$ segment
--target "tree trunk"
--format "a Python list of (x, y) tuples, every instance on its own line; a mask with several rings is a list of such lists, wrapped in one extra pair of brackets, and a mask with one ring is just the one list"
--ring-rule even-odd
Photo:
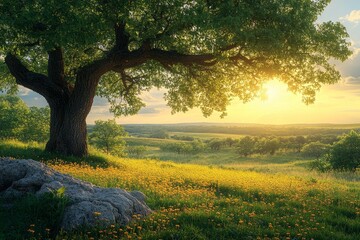
[(87, 142), (87, 137), (86, 118), (90, 111), (100, 77), (105, 73), (111, 70), (112, 64), (107, 58), (97, 60), (90, 64), (80, 69), (77, 74), (75, 85), (73, 88), (65, 81), (64, 74), (64, 62), (61, 49), (57, 48), (49, 53), (48, 76), (30, 71), (14, 55), (10, 54), (6, 56), (5, 61), (11, 73), (16, 79), (17, 83), (30, 89), (42, 95), (47, 101), (51, 109), (50, 130), (50, 138), (46, 146), (46, 150), (52, 152), (57, 152), (66, 155), (71, 155), (80, 157), (88, 155)]
[(55, 152), (60, 153), (66, 155), (71, 155), (80, 157), (88, 155), (87, 146), (87, 142), (86, 137), (87, 133), (86, 122), (86, 115), (81, 117), (79, 116), (75, 116), (69, 112), (69, 107), (67, 103), (63, 105), (59, 104), (54, 105), (50, 104), (51, 111), (50, 124), (50, 138), (46, 146), (46, 151)]
[(56, 152), (66, 155), (71, 155), (79, 157), (86, 156), (88, 153), (87, 142), (87, 138), (86, 115), (79, 118), (74, 117), (70, 114), (65, 114), (64, 120), (56, 139), (57, 139), (56, 146)]
[(50, 137), (48, 142), (47, 142), (45, 150), (48, 151), (52, 152), (56, 152), (58, 143), (57, 137), (59, 134), (63, 124), (64, 118), (64, 105), (56, 104), (50, 104), (49, 103), (51, 112), (50, 119)]
[(74, 90), (68, 92), (68, 94), (64, 94), (60, 99), (52, 99), (48, 100), (51, 111), (50, 128), (50, 139), (45, 147), (47, 151), (55, 152), (66, 155), (70, 155), (80, 157), (88, 155), (87, 140), (87, 133), (86, 118), (90, 111), (99, 79), (97, 75), (92, 73), (91, 68), (90, 68), (78, 73), (76, 84)]

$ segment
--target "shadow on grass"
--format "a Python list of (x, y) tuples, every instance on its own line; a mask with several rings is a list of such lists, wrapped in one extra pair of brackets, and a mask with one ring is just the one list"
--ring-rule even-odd
[(0, 157), (9, 157), (19, 159), (32, 159), (37, 161), (48, 162), (61, 162), (70, 163), (85, 164), (94, 167), (108, 168), (111, 165), (105, 157), (95, 155), (91, 155), (84, 157), (65, 156), (60, 154), (52, 153), (44, 151), (44, 145), (33, 143), (28, 144), (17, 141), (11, 140), (5, 141), (0, 141)]
[[(10, 239), (14, 240), (29, 239), (54, 239), (60, 230), (60, 225), (65, 209), (69, 202), (69, 200), (60, 193), (56, 192), (52, 193), (47, 193), (39, 197), (33, 195), (29, 195), (23, 198), (17, 199), (10, 208), (2, 205), (9, 202), (7, 200), (0, 198), (0, 239)], [(45, 208), (49, 211), (44, 211)]]

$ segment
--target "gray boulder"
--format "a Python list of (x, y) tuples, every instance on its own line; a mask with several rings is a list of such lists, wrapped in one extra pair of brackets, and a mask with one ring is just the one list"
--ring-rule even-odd
[(42, 163), (31, 160), (13, 160), (5, 158), (0, 158), (0, 197), (10, 202), (15, 199), (26, 195), (30, 193), (40, 196), (45, 193), (53, 192), (63, 187), (65, 188), (64, 195), (70, 200), (70, 204), (65, 210), (61, 228), (65, 230), (70, 230), (83, 225), (92, 226), (98, 224), (108, 225), (117, 223), (123, 225), (128, 224), (134, 215), (147, 216), (151, 211), (145, 202), (146, 198), (144, 194), (138, 191), (129, 192), (116, 188), (101, 188), (87, 182), (76, 179), (68, 175), (59, 173)]

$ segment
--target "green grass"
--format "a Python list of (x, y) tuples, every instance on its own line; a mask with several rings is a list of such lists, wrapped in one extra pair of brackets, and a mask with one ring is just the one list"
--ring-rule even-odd
[[(172, 152), (163, 151), (159, 148), (167, 143), (182, 142), (187, 142), (170, 139), (162, 139), (144, 138), (133, 137), (125, 139), (129, 146), (146, 146), (147, 150), (141, 157), (145, 159), (153, 159), (180, 163), (205, 165), (212, 167), (219, 167), (229, 169), (252, 171), (261, 173), (276, 174), (284, 174), (296, 176), (306, 177), (310, 179), (314, 177), (316, 178), (335, 179), (353, 182), (354, 181), (360, 181), (360, 177), (358, 173), (340, 172), (333, 172), (324, 174), (320, 174), (314, 171), (312, 172), (309, 171), (309, 163), (314, 160), (303, 156), (299, 153), (295, 152), (280, 152), (273, 155), (255, 155), (244, 157), (237, 154), (235, 148), (226, 147), (216, 151), (208, 149), (203, 152), (195, 154), (179, 154)], [(180, 133), (189, 136), (195, 136), (191, 133)], [(205, 133), (204, 136), (212, 136), (212, 133)], [(225, 138), (229, 134), (222, 134)]]
[(106, 155), (98, 152), (94, 149), (90, 148), (90, 155), (86, 157), (80, 158), (69, 156), (65, 156), (57, 154), (44, 151), (45, 144), (41, 144), (34, 142), (29, 143), (25, 143), (15, 140), (0, 140), (0, 157), (10, 157), (18, 159), (35, 159), (42, 162), (51, 161), (63, 161), (69, 163), (82, 163), (87, 164), (94, 167), (99, 166), (103, 167), (107, 167), (114, 164), (111, 162), (109, 162)]
[[(306, 164), (310, 159), (304, 159), (296, 154), (280, 154), (273, 156), (254, 156), (246, 158), (240, 157), (226, 148), (218, 152), (207, 152), (195, 155), (182, 155), (160, 152), (155, 139), (148, 154), (157, 154), (166, 161), (122, 159), (99, 153), (92, 149), (91, 156), (80, 160), (44, 153), (41, 145), (25, 144), (14, 141), (0, 142), (0, 155), (40, 160), (48, 163), (59, 162), (56, 166), (60, 169), (72, 170), (66, 173), (104, 187), (119, 187), (129, 190), (140, 190), (148, 196), (147, 203), (155, 211), (149, 217), (135, 221), (128, 226), (114, 226), (107, 228), (83, 228), (71, 233), (58, 233), (56, 227), (51, 227), (51, 232), (56, 239), (114, 239), (131, 237), (136, 240), (139, 236), (144, 239), (288, 239), (338, 240), (359, 240), (360, 226), (360, 190), (359, 173), (329, 173), (323, 174), (307, 171)], [(51, 216), (41, 216), (37, 210), (39, 203), (31, 197), (20, 201), (11, 213), (7, 210), (0, 211), (0, 239), (10, 233), (11, 239), (25, 239), (33, 237), (28, 230), (30, 225), (35, 223), (35, 233), (45, 238), (47, 233), (43, 224)], [(249, 189), (225, 183), (222, 179), (230, 175), (237, 176), (246, 175), (249, 185), (254, 181), (284, 181), (288, 186), (286, 191), (279, 192), (266, 182), (256, 188)], [(91, 159), (96, 162), (104, 162), (98, 168), (94, 169), (95, 164), (80, 163)], [(292, 187), (292, 182), (298, 182), (305, 190)], [(206, 166), (178, 164), (173, 162), (201, 164)], [(185, 177), (189, 170), (183, 169), (191, 169), (192, 178)], [(209, 177), (203, 175), (207, 172), (215, 173)], [(10, 214), (13, 219), (11, 224), (7, 223)], [(168, 177), (167, 172), (176, 173)], [(141, 145), (148, 140), (142, 139)], [(48, 204), (40, 201), (40, 205)], [(36, 239), (42, 239), (37, 235)], [(153, 168), (157, 169), (154, 173)]]
[(0, 201), (0, 239), (18, 240), (27, 239), (55, 238), (60, 230), (59, 228), (65, 208), (69, 201), (59, 192), (43, 194), (40, 198), (33, 195), (29, 195), (21, 199), (19, 199), (10, 205)]

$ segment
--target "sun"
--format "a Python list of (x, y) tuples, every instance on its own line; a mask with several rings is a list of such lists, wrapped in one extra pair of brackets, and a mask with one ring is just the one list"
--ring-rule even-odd
[(283, 83), (279, 82), (279, 80), (275, 79), (273, 80), (271, 80), (264, 84), (263, 89), (263, 93), (261, 97), (262, 100), (268, 102), (272, 102), (277, 101), (282, 99), (287, 92), (287, 86)]

